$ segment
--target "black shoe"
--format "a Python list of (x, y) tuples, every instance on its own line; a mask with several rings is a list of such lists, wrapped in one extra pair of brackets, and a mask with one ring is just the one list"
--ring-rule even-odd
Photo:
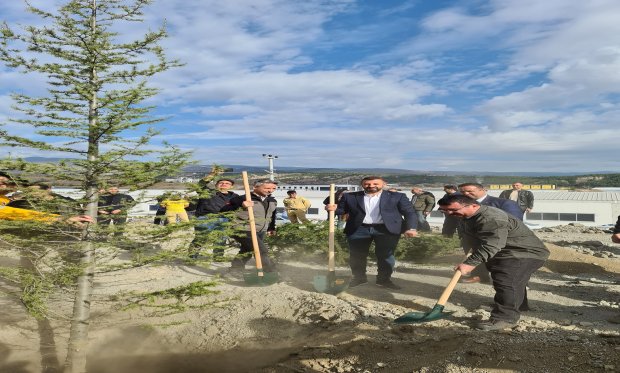
[(350, 287), (355, 287), (366, 283), (369, 281), (365, 278), (354, 278), (350, 281), (349, 286)]
[(491, 331), (498, 330), (511, 329), (517, 326), (517, 323), (513, 323), (501, 320), (490, 319), (486, 321), (481, 321), (476, 325), (476, 329), (484, 331)]
[(377, 281), (376, 284), (377, 286), (387, 288), (394, 290), (398, 290), (402, 289), (402, 287), (398, 285), (397, 285), (390, 280), (386, 280), (382, 281)]

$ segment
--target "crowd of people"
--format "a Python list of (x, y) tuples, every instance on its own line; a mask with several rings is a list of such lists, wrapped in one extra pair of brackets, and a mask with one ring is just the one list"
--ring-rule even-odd
[[(374, 243), (374, 253), (377, 265), (376, 285), (387, 290), (398, 290), (402, 287), (391, 279), (396, 262), (395, 251), (399, 240), (418, 236), (418, 231), (431, 231), (426, 219), (436, 204), (445, 217), (441, 233), (447, 237), (458, 236), (466, 256), (454, 269), (464, 274), (463, 283), (479, 282), (491, 284), (495, 290), (494, 303), (490, 319), (480, 322), (476, 328), (483, 330), (498, 330), (517, 326), (521, 313), (529, 309), (526, 286), (533, 273), (544, 265), (550, 253), (542, 242), (523, 222), (524, 213), (530, 212), (534, 207), (533, 193), (522, 189), (522, 183), (513, 183), (513, 189), (502, 192), (499, 198), (488, 195), (483, 185), (474, 182), (444, 186), (445, 195), (440, 199), (418, 186), (412, 188), (413, 198), (409, 200), (404, 193), (388, 188), (382, 176), (367, 176), (360, 181), (361, 190), (352, 192), (339, 188), (334, 204), (330, 204), (328, 199), (324, 200), (325, 211), (333, 211), (338, 218), (338, 227), (343, 229), (349, 249), (349, 265), (352, 275), (349, 287), (356, 287), (368, 283), (367, 264), (370, 248)], [(253, 242), (249, 223), (254, 222), (257, 242), (265, 272), (277, 272), (276, 262), (271, 258), (265, 238), (276, 233), (276, 208), (278, 203), (272, 195), (278, 183), (269, 179), (254, 180), (249, 198), (232, 191), (234, 180), (219, 177), (216, 170), (202, 180), (200, 196), (192, 202), (187, 195), (169, 194), (159, 200), (169, 224), (190, 221), (186, 209), (192, 210), (196, 220), (194, 240), (190, 243), (190, 256), (198, 258), (207, 245), (213, 248), (213, 258), (222, 260), (226, 243), (234, 241), (239, 247), (239, 253), (232, 258), (231, 273), (242, 272), (253, 253)], [(53, 193), (50, 188), (40, 183), (18, 183), (6, 175), (0, 175), (0, 219), (53, 220), (68, 216), (76, 223), (95, 222), (78, 210), (68, 214), (62, 208), (69, 199)], [(98, 224), (123, 227), (127, 220), (127, 212), (134, 202), (131, 196), (119, 192), (117, 185), (101, 191), (98, 209)], [(291, 189), (283, 202), (291, 224), (309, 224), (306, 214), (311, 203)], [(214, 231), (222, 231), (231, 228), (229, 236), (221, 237), (215, 242), (207, 237)], [(620, 244), (620, 215), (611, 240)], [(54, 207), (41, 209), (42, 203), (32, 203), (32, 200), (53, 202)], [(248, 211), (254, 212), (252, 220)]]

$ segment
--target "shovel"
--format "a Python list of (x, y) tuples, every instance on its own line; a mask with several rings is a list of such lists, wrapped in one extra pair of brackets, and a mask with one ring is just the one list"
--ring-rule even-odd
[[(350, 276), (337, 276), (335, 270), (335, 249), (334, 251), (335, 231), (334, 225), (335, 219), (335, 211), (328, 211), (329, 220), (328, 257), (328, 272), (326, 276), (322, 275), (315, 275), (313, 282), (315, 290), (321, 293), (337, 294), (347, 289), (350, 281)], [(329, 204), (335, 204), (335, 185), (330, 183)]]
[(459, 280), (462, 274), (461, 272), (457, 270), (446, 288), (431, 311), (425, 313), (423, 312), (410, 312), (403, 315), (394, 320), (395, 323), (404, 324), (426, 322), (446, 318), (450, 316), (451, 312), (443, 312), (445, 304), (446, 304), (448, 299)]
[[(249, 206), (247, 209), (249, 217), (249, 221), (250, 231), (256, 265), (256, 271), (243, 273), (244, 280), (247, 284), (256, 285), (270, 285), (278, 282), (278, 274), (275, 272), (264, 272), (263, 270), (261, 256), (257, 236), (253, 207)], [(242, 174), (246, 198), (246, 201), (251, 202), (251, 195), (249, 185), (247, 172), (243, 170)]]

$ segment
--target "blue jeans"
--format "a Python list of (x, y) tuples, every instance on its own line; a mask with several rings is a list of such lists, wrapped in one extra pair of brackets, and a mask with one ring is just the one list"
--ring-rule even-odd
[(431, 230), (429, 223), (427, 221), (423, 211), (421, 211), (415, 210), (418, 220), (418, 225), (417, 230), (420, 231), (425, 231), (430, 232)]
[[(206, 216), (197, 217), (198, 220), (209, 220), (205, 222), (195, 225), (195, 235), (194, 240), (190, 243), (190, 248), (198, 248), (198, 252), (205, 242), (207, 233), (212, 231), (223, 230), (225, 226), (225, 223), (229, 222), (229, 219), (221, 217), (217, 218)], [(224, 237), (214, 242), (215, 246), (213, 252), (214, 256), (222, 256), (224, 253), (224, 246), (228, 238)]]
[(365, 279), (368, 253), (372, 242), (375, 242), (375, 251), (378, 267), (377, 282), (381, 282), (388, 281), (391, 277), (395, 263), (394, 252), (401, 236), (390, 233), (384, 225), (374, 225), (372, 226), (360, 226), (357, 230), (347, 237), (350, 255), (349, 262), (354, 277)]

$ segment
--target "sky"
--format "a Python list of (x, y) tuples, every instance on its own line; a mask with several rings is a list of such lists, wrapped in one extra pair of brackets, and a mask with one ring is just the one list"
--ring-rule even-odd
[[(538, 172), (573, 172), (620, 171), (618, 124), (620, 117), (620, 4), (618, 0), (490, 0), (449, 1), (445, 0), (158, 0), (146, 9), (144, 24), (134, 25), (130, 33), (166, 25), (170, 37), (162, 43), (169, 57), (181, 60), (185, 65), (154, 77), (150, 83), (161, 90), (149, 103), (157, 106), (156, 114), (167, 118), (156, 126), (164, 132), (158, 137), (189, 151), (200, 164), (268, 165), (262, 154), (278, 155), (274, 167), (396, 168), (421, 171)], [(42, 79), (29, 79), (4, 66), (0, 66), (0, 124), (12, 115), (10, 92), (42, 92), (45, 86)], [(0, 3), (0, 18), (12, 25), (36, 22), (19, 0)], [(33, 3), (49, 8), (60, 1), (39, 0)], [(18, 156), (36, 155), (25, 151), (16, 152)], [(28, 130), (10, 127), (24, 134)]]

